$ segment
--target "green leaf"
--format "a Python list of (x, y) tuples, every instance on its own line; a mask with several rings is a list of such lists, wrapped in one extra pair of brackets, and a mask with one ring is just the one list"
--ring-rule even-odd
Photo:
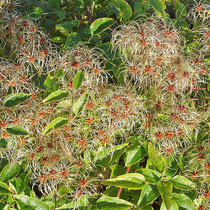
[(29, 197), (30, 196), (22, 195), (16, 195), (14, 199), (16, 200), (20, 207), (20, 209), (31, 210), (49, 210), (49, 206), (46, 203), (42, 202), (38, 199)]
[(53, 75), (58, 79), (62, 78), (65, 74), (65, 72), (63, 68), (61, 68)]
[(48, 74), (46, 79), (45, 80), (44, 84), (46, 87), (50, 87), (54, 85), (58, 80), (58, 78), (54, 78), (56, 77), (49, 75), (51, 74)]
[(119, 12), (123, 19), (128, 20), (132, 15), (132, 10), (129, 4), (124, 0), (111, 0), (112, 4), (113, 2), (116, 8)]
[[(175, 200), (172, 199), (171, 202), (171, 206), (170, 210), (179, 210), (177, 203), (176, 204)], [(162, 202), (160, 210), (167, 210), (166, 206), (164, 202)]]
[(0, 181), (0, 195), (11, 195), (15, 193), (7, 184)]
[(172, 181), (164, 180), (162, 180), (157, 183), (157, 187), (162, 198), (167, 210), (170, 210), (171, 209), (171, 205), (172, 195), (173, 185)]
[(75, 26), (76, 27), (78, 28), (80, 24), (78, 19), (76, 19), (74, 20), (58, 24), (55, 26), (56, 30), (58, 30), (63, 34), (68, 37)]
[(115, 21), (111, 18), (100, 18), (96, 20), (90, 25), (90, 31), (92, 35), (95, 34), (99, 34), (107, 29), (113, 25)]
[(2, 138), (0, 140), (0, 150), (1, 148), (5, 149), (7, 147), (7, 143), (6, 139)]
[(97, 206), (102, 210), (125, 210), (130, 209), (133, 205), (133, 204), (129, 202), (119, 198), (115, 197), (110, 197), (105, 195), (103, 196), (99, 199), (97, 201)]
[(154, 10), (158, 12), (158, 14), (162, 15), (160, 16), (165, 16), (165, 11), (164, 11), (166, 8), (165, 1), (163, 0), (149, 0), (149, 2), (152, 6)]
[(157, 170), (160, 172), (162, 172), (164, 167), (165, 165), (166, 167), (166, 161), (163, 157), (154, 147), (151, 142), (148, 145), (148, 149), (149, 159), (151, 163), (155, 168)]
[(74, 78), (73, 85), (74, 89), (77, 90), (81, 85), (85, 77), (85, 75), (83, 71), (78, 71)]
[(69, 34), (66, 40), (64, 47), (64, 49), (68, 47), (72, 47), (77, 45), (81, 40), (81, 39), (78, 33), (76, 32), (72, 32), (74, 33)]
[(111, 148), (106, 149), (101, 151), (97, 153), (94, 160), (96, 165), (104, 167), (108, 167), (112, 165), (114, 161), (116, 161), (125, 151), (128, 146), (127, 142), (126, 144), (118, 145)]
[(158, 189), (157, 189), (156, 185), (146, 184), (143, 188), (141, 193), (140, 198), (138, 202), (138, 204), (141, 208), (142, 207), (146, 206), (151, 203), (158, 198), (160, 194), (159, 193)]
[(15, 187), (17, 191), (18, 194), (22, 193), (26, 188), (27, 187), (28, 187), (29, 180), (29, 176), (28, 174), (24, 172), (25, 173), (21, 173), (18, 177), (18, 178), (15, 179)]
[(166, 159), (167, 164), (166, 169), (166, 177), (170, 177), (170, 178), (174, 176), (175, 175), (178, 168), (178, 164), (176, 158), (172, 157), (173, 156), (168, 156)]
[(173, 193), (172, 196), (173, 200), (175, 200), (179, 207), (183, 208), (187, 210), (193, 210), (195, 209), (194, 206), (193, 202), (189, 197), (184, 194)]
[(6, 182), (11, 179), (18, 175), (18, 174), (20, 170), (20, 166), (16, 163), (10, 163), (6, 165), (3, 169), (0, 174), (0, 181), (5, 182)]
[(5, 97), (3, 101), (3, 105), (6, 107), (13, 107), (19, 104), (21, 104), (31, 97), (33, 95), (31, 94), (18, 93), (14, 94), (11, 94)]
[(180, 1), (181, 0), (175, 0), (175, 5), (176, 17), (178, 20), (183, 18), (186, 17), (187, 13), (187, 11), (185, 7)]
[(127, 155), (126, 161), (125, 164), (126, 166), (130, 166), (134, 164), (139, 162), (141, 160), (146, 156), (146, 152), (144, 147), (141, 144), (140, 146), (136, 146), (134, 150), (128, 152)]
[(180, 175), (176, 175), (176, 176), (172, 178), (172, 182), (173, 182), (175, 188), (182, 190), (191, 190), (195, 189), (195, 184), (185, 177)]
[(68, 97), (68, 92), (64, 90), (58, 90), (53, 92), (42, 101), (44, 103), (48, 103), (52, 102), (59, 101), (64, 98)]
[(14, 125), (9, 125), (9, 127), (8, 125), (6, 129), (7, 131), (7, 132), (13, 135), (20, 135), (25, 136), (23, 135), (28, 135), (28, 131), (21, 127), (22, 126)]
[(117, 177), (115, 178), (109, 179), (102, 182), (103, 184), (113, 186), (124, 188), (137, 190), (142, 189), (143, 186), (145, 182), (145, 179), (143, 175), (136, 173), (128, 173), (130, 174), (125, 174)]
[(150, 183), (151, 184), (156, 184), (161, 178), (161, 174), (159, 172), (149, 169), (139, 169), (135, 172), (142, 174), (145, 178), (146, 182)]
[(55, 128), (56, 129), (57, 129), (66, 124), (68, 124), (68, 120), (66, 118), (62, 117), (57, 117), (57, 118), (50, 122), (47, 126), (43, 132), (43, 136), (44, 135), (48, 134), (51, 130)]
[(88, 92), (90, 91), (87, 91), (81, 95), (79, 99), (75, 102), (72, 109), (73, 109), (73, 113), (77, 115), (78, 114), (81, 112), (86, 102), (88, 97)]

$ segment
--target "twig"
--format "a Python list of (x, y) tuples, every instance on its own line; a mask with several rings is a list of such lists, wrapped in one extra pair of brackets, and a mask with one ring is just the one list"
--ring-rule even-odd
[[(119, 188), (119, 190), (117, 194), (118, 199), (119, 198), (122, 191), (122, 188)], [(126, 172), (126, 174), (128, 174), (130, 170), (131, 166), (128, 166)]]

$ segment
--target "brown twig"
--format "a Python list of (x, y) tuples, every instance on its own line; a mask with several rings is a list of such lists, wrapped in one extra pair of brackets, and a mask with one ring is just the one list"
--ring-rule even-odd
[[(119, 190), (117, 194), (118, 199), (119, 198), (122, 191), (122, 188), (119, 188)], [(126, 174), (128, 174), (130, 170), (131, 166), (128, 166), (126, 172)]]

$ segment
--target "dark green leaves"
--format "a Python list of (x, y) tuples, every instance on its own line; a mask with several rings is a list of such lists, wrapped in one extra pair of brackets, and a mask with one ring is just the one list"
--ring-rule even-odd
[(16, 163), (10, 163), (6, 165), (3, 169), (0, 174), (0, 181), (5, 182), (6, 182), (11, 179), (15, 177), (19, 173), (20, 169), (19, 165)]
[(134, 149), (130, 151), (128, 151), (125, 165), (128, 166), (132, 165), (138, 162), (143, 159), (146, 155), (146, 153), (145, 149), (142, 145), (140, 146), (136, 146), (135, 149)]
[(22, 195), (16, 195), (15, 197), (15, 201), (16, 200), (20, 207), (20, 209), (24, 209), (37, 210), (49, 210), (49, 206), (45, 203), (44, 203), (38, 199), (29, 197), (30, 196)]
[(74, 78), (73, 85), (74, 89), (77, 90), (81, 85), (84, 79), (85, 75), (83, 71), (79, 71), (79, 73), (78, 71)]
[(58, 90), (53, 92), (42, 101), (44, 103), (48, 103), (52, 102), (59, 101), (62, 99), (67, 97), (68, 96), (68, 92), (63, 90)]
[(33, 95), (31, 94), (18, 93), (14, 94), (11, 94), (5, 97), (3, 101), (3, 105), (6, 107), (13, 107), (19, 104), (22, 104), (23, 103)]
[(129, 4), (124, 0), (111, 0), (111, 2), (113, 2), (116, 8), (120, 14), (123, 19), (128, 20), (132, 15), (132, 10)]
[(176, 175), (176, 176), (172, 178), (172, 182), (173, 182), (175, 188), (183, 190), (191, 190), (195, 189), (195, 184), (185, 177), (180, 175)]
[(171, 208), (172, 193), (173, 187), (173, 183), (171, 181), (163, 180), (161, 182), (160, 180), (157, 184), (157, 187), (160, 194), (162, 198), (167, 210), (170, 210)]
[(1, 148), (5, 149), (7, 147), (7, 143), (6, 139), (2, 138), (0, 140), (0, 150)]
[(0, 195), (11, 195), (15, 193), (10, 187), (9, 189), (9, 187), (6, 183), (0, 182)]
[(165, 2), (164, 0), (149, 0), (150, 5), (151, 4), (155, 11), (157, 11), (159, 15), (160, 14), (162, 16), (166, 15), (165, 14), (165, 11), (164, 10), (166, 9)]
[(124, 188), (133, 189), (135, 190), (142, 189), (143, 186), (145, 182), (145, 179), (143, 175), (136, 173), (129, 173), (131, 174), (126, 174), (119, 176), (115, 178), (109, 179), (102, 182), (103, 184), (113, 186)]
[(186, 210), (190, 210), (188, 209), (192, 210), (196, 209), (194, 206), (193, 201), (187, 196), (183, 194), (172, 193), (174, 194), (172, 196), (173, 200), (175, 200), (179, 207), (180, 207)]
[(152, 144), (153, 143), (149, 143), (148, 145), (148, 149), (149, 159), (151, 163), (155, 168), (157, 170), (160, 172), (162, 172), (164, 167), (165, 165), (166, 167), (166, 162), (162, 155), (159, 153), (160, 152), (156, 150)]
[(25, 136), (23, 135), (28, 135), (28, 131), (21, 127), (22, 126), (14, 125), (9, 125), (6, 129), (8, 133), (12, 134), (13, 135), (20, 135)]
[[(173, 200), (171, 200), (171, 206), (170, 210), (179, 210), (177, 203)], [(167, 210), (166, 206), (164, 202), (162, 202), (160, 210)]]
[(88, 91), (86, 91), (86, 92), (82, 94), (78, 100), (74, 103), (73, 108), (73, 113), (77, 115), (78, 114), (81, 112), (87, 100), (88, 96)]
[(47, 135), (45, 134), (51, 133), (49, 132), (53, 129), (57, 129), (64, 125), (68, 123), (68, 120), (66, 118), (62, 117), (57, 117), (57, 118), (50, 122), (47, 126), (43, 132), (43, 135)]
[(125, 210), (130, 209), (133, 205), (133, 204), (122, 199), (120, 199), (116, 197), (112, 197), (106, 196), (105, 195), (103, 196), (99, 199), (97, 201), (97, 205), (100, 209), (107, 210)]
[(162, 175), (158, 172), (154, 170), (146, 169), (140, 169), (135, 172), (137, 172), (141, 174), (145, 177), (146, 182), (153, 184), (155, 184), (160, 180), (161, 176)]
[(95, 34), (99, 34), (104, 31), (110, 27), (114, 24), (114, 20), (111, 18), (100, 18), (96, 20), (90, 25), (90, 31), (92, 35)]
[(138, 202), (139, 206), (142, 207), (143, 207), (151, 203), (160, 195), (156, 186), (157, 185), (146, 184), (143, 188), (141, 193), (140, 198)]

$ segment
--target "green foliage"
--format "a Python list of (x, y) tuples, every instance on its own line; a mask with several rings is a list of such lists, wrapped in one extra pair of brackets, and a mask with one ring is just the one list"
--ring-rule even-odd
[(15, 94), (11, 94), (5, 97), (3, 101), (3, 105), (6, 107), (13, 107), (19, 104), (21, 104), (25, 102), (27, 100), (33, 95), (31, 94), (17, 93)]

